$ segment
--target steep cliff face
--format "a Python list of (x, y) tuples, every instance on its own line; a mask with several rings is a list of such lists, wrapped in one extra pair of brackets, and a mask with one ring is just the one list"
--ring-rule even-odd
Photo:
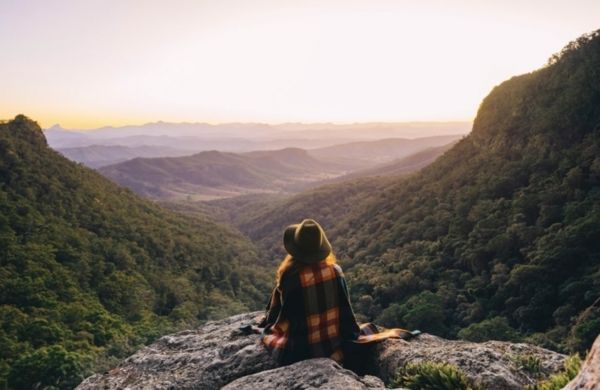
[[(254, 323), (260, 312), (236, 315), (221, 321), (210, 322), (200, 328), (165, 336), (123, 361), (115, 368), (107, 372), (90, 377), (78, 386), (78, 390), (123, 388), (132, 389), (213, 389), (217, 388), (236, 389), (248, 388), (265, 389), (311, 388), (382, 389), (394, 378), (397, 369), (407, 364), (427, 361), (451, 363), (460, 369), (472, 383), (479, 384), (488, 389), (520, 389), (540, 378), (546, 377), (562, 368), (566, 356), (532, 345), (493, 341), (482, 343), (446, 340), (435, 336), (424, 334), (410, 341), (398, 340), (388, 340), (376, 346), (365, 360), (365, 368), (371, 375), (359, 376), (328, 359), (313, 359), (278, 368), (260, 343), (260, 334), (245, 335), (238, 328), (244, 324)], [(540, 364), (535, 373), (529, 372), (520, 364), (525, 358), (537, 360)]]

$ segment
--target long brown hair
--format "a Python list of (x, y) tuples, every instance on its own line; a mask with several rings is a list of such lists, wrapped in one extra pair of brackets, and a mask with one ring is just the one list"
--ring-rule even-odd
[[(278, 268), (276, 276), (276, 282), (278, 287), (285, 272), (297, 272), (300, 268), (306, 264), (295, 260), (291, 255), (287, 255), (281, 263)], [(323, 260), (329, 265), (336, 264), (337, 261), (335, 256), (332, 252)]]

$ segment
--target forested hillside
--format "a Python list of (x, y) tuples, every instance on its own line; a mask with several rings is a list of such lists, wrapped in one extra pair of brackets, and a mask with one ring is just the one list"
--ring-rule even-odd
[(444, 336), (478, 340), (488, 339), (527, 340), (561, 351), (585, 351), (600, 330), (600, 31), (572, 42), (540, 70), (510, 79), (495, 88), (481, 104), (471, 134), (418, 174), (386, 183), (380, 179), (361, 184), (327, 187), (261, 208), (255, 208), (250, 216), (237, 220), (238, 226), (277, 258), (276, 248), (285, 224), (309, 217), (323, 221), (347, 274), (355, 308), (363, 317), (387, 325), (417, 328)]
[(471, 134), (418, 176), (387, 188), (376, 201), (370, 202), (341, 229), (340, 249), (351, 269), (353, 294), (363, 313), (384, 323), (423, 328), (442, 334), (472, 339), (493, 338), (517, 338), (525, 334), (532, 340), (555, 349), (586, 350), (600, 330), (600, 174), (600, 31), (570, 44), (544, 68), (509, 80), (494, 89), (481, 105)]
[(356, 208), (371, 197), (376, 197), (387, 186), (394, 182), (394, 178), (365, 178), (343, 183), (316, 188), (291, 197), (271, 196), (267, 197), (259, 195), (209, 201), (202, 207), (198, 204), (188, 204), (188, 210), (182, 205), (171, 204), (167, 207), (189, 214), (194, 214), (194, 210), (213, 215), (216, 220), (224, 220), (234, 225), (260, 247), (262, 258), (274, 267), (281, 261), (286, 254), (282, 244), (283, 229), (289, 224), (298, 222), (310, 216), (315, 216), (324, 227), (333, 229), (327, 231), (330, 238), (335, 239), (337, 229), (345, 224), (347, 219), (356, 212)]
[(36, 123), (19, 115), (13, 120), (0, 125), (0, 387), (27, 389), (48, 386), (70, 389), (91, 371), (105, 369), (144, 344), (167, 332), (196, 325), (205, 320), (262, 307), (268, 290), (268, 279), (261, 270), (255, 250), (247, 240), (223, 227), (201, 218), (192, 219), (171, 213), (117, 186), (93, 171), (69, 161), (48, 147), (42, 131)]

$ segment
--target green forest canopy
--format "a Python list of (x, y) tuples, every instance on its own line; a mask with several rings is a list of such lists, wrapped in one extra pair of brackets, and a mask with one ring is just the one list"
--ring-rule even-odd
[(189, 218), (169, 212), (117, 186), (93, 171), (67, 160), (47, 146), (43, 133), (36, 123), (21, 115), (0, 126), (0, 381), (12, 388), (31, 388), (36, 385), (72, 388), (91, 372), (108, 368), (141, 346), (170, 331), (194, 326), (207, 319), (214, 319), (260, 307), (268, 292), (268, 279), (258, 264), (256, 250), (244, 237), (207, 220)]

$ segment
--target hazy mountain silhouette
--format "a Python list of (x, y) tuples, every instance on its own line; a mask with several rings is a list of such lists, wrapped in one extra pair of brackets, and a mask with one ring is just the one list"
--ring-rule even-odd
[(461, 135), (453, 134), (452, 135), (436, 136), (417, 138), (413, 139), (397, 138), (382, 139), (371, 141), (354, 142), (315, 149), (308, 151), (311, 155), (324, 161), (341, 162), (351, 161), (358, 166), (362, 165), (363, 168), (377, 164), (390, 162), (390, 161), (403, 158), (428, 148), (446, 145), (461, 138)]
[(145, 157), (149, 158), (154, 157), (183, 156), (191, 154), (191, 151), (162, 146), (150, 146), (146, 145), (130, 147), (114, 145), (92, 145), (81, 147), (63, 148), (55, 149), (63, 155), (71, 160), (81, 163), (92, 168), (97, 168), (118, 163), (138, 157)]
[(456, 144), (457, 141), (442, 146), (429, 148), (419, 151), (406, 157), (396, 159), (390, 162), (381, 163), (368, 168), (353, 170), (349, 173), (331, 178), (319, 181), (307, 183), (300, 183), (294, 188), (298, 190), (305, 190), (331, 184), (349, 181), (350, 182), (361, 178), (387, 176), (395, 176), (408, 174), (416, 172), (420, 170), (433, 162)]
[(202, 123), (176, 123), (158, 122), (136, 126), (106, 127), (89, 130), (67, 130), (58, 125), (53, 126), (45, 131), (50, 146), (56, 149), (102, 145), (126, 146), (130, 147), (145, 146), (161, 146), (190, 151), (194, 153), (211, 150), (231, 152), (245, 152), (255, 150), (268, 150), (292, 147), (311, 149), (356, 141), (364, 141), (388, 138), (420, 138), (433, 135), (456, 134), (466, 134), (470, 128), (470, 122), (426, 122), (404, 123), (362, 123), (346, 125), (330, 124), (284, 124), (274, 125), (255, 123), (236, 123), (213, 125)]
[(289, 184), (305, 181), (313, 181), (344, 173), (344, 167), (333, 164), (326, 165), (310, 156), (305, 150), (289, 148), (276, 151), (267, 151), (238, 154), (213, 151), (203, 152), (190, 156), (175, 158), (158, 158), (150, 159), (138, 158), (118, 164), (101, 168), (99, 171), (110, 179), (143, 195), (160, 198), (185, 197), (189, 196), (196, 199), (232, 196), (250, 192), (273, 192), (284, 191)]
[[(411, 140), (407, 139), (394, 139), (338, 145), (328, 148), (306, 151), (295, 147), (272, 151), (257, 151), (239, 154), (211, 151), (184, 157), (172, 158), (135, 159), (104, 167), (99, 170), (102, 174), (142, 195), (164, 199), (175, 198), (206, 199), (236, 196), (241, 194), (261, 192), (295, 192), (328, 180), (365, 167), (372, 167), (378, 162), (390, 161), (396, 157), (410, 154), (457, 138), (457, 136), (438, 136)], [(420, 156), (416, 156), (414, 161), (399, 162), (391, 166), (382, 166), (378, 168), (385, 174), (393, 172), (403, 173), (416, 170), (433, 160), (430, 154), (426, 154), (419, 163)], [(356, 177), (373, 175), (374, 168)]]

